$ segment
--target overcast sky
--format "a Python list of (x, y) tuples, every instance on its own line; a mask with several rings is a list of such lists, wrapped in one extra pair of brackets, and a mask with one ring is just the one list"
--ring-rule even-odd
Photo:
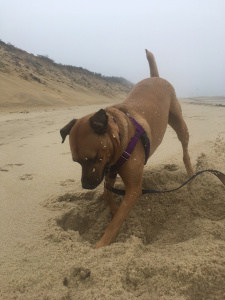
[(153, 52), (157, 61), (160, 76), (170, 81), (174, 86), (179, 96), (225, 95), (225, 0), (114, 0), (110, 1), (102, 0), (0, 0), (0, 39), (10, 43), (33, 54), (47, 55), (57, 62), (83, 67), (89, 70), (111, 76), (122, 76), (135, 83), (149, 76), (149, 72), (144, 50), (146, 48)]

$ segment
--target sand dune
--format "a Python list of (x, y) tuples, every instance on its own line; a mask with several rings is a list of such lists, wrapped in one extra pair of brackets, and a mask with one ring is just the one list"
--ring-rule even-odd
[(34, 55), (13, 46), (0, 41), (0, 111), (6, 111), (15, 112), (27, 110), (39, 110), (43, 108), (66, 107), (64, 106), (81, 105), (115, 102), (125, 98), (125, 97), (132, 87), (132, 83), (121, 77), (109, 77), (98, 74), (79, 67), (58, 64), (46, 56)]
[[(224, 187), (214, 176), (205, 174), (178, 192), (162, 195), (146, 195), (141, 197), (124, 224), (115, 242), (110, 246), (96, 250), (92, 247), (101, 236), (110, 219), (110, 213), (102, 199), (102, 185), (92, 192), (82, 190), (80, 182), (80, 167), (71, 160), (68, 142), (62, 145), (58, 130), (73, 117), (80, 117), (90, 112), (95, 111), (105, 105), (92, 105), (19, 113), (5, 113), (0, 115), (0, 176), (1, 180), (0, 223), (1, 246), (0, 257), (0, 299), (164, 299), (225, 299), (225, 198)], [(224, 107), (190, 104), (186, 102), (182, 106), (190, 133), (190, 152), (195, 169), (215, 168), (225, 172), (225, 129)], [(180, 184), (187, 178), (182, 162), (181, 146), (171, 128), (168, 128), (164, 141), (145, 168), (144, 179), (144, 187), (161, 189), (175, 187)], [(116, 185), (121, 186), (119, 179)]]

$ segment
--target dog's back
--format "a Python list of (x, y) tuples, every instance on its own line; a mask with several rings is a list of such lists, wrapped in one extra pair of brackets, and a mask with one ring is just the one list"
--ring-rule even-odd
[[(156, 116), (154, 112), (158, 115), (165, 116), (160, 120), (167, 125), (170, 105), (172, 99), (176, 97), (175, 91), (173, 87), (166, 79), (160, 78), (157, 66), (154, 55), (146, 49), (146, 56), (149, 64), (150, 70), (150, 77), (143, 80), (136, 84), (125, 100), (121, 105), (126, 105), (127, 109), (129, 107), (135, 114), (138, 113), (144, 114), (146, 119), (151, 123)], [(148, 119), (151, 115), (151, 120)]]
[(148, 108), (152, 110), (151, 103), (154, 105), (154, 101), (157, 106), (163, 102), (164, 109), (169, 109), (169, 104), (172, 98), (176, 97), (175, 91), (172, 85), (168, 81), (164, 79), (159, 77), (159, 74), (157, 66), (154, 55), (146, 49), (146, 56), (149, 64), (150, 72), (150, 77), (143, 80), (136, 84), (128, 96), (123, 103), (127, 105), (131, 104), (137, 108), (137, 112), (139, 111), (138, 107), (141, 109), (142, 104), (148, 106)]
[(153, 54), (146, 49), (146, 54), (150, 69), (150, 73), (151, 77), (145, 79), (136, 84), (123, 103), (115, 106), (128, 112), (135, 118), (139, 121), (144, 118), (147, 122), (149, 127), (144, 129), (148, 132), (152, 131), (149, 135), (152, 142), (152, 146), (151, 148), (153, 152), (158, 146), (161, 142), (165, 132), (168, 122), (171, 107), (172, 103), (177, 102), (176, 97), (175, 91), (173, 87), (166, 79), (160, 78), (156, 62)]

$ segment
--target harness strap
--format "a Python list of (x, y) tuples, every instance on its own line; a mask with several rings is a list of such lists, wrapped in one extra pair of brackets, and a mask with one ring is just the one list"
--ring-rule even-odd
[(144, 129), (143, 128), (133, 117), (129, 116), (129, 118), (132, 122), (136, 128), (135, 135), (133, 136), (128, 144), (126, 149), (122, 154), (118, 160), (115, 165), (113, 165), (110, 169), (110, 176), (113, 178), (115, 178), (118, 172), (118, 170), (130, 157), (135, 148), (136, 145), (139, 139), (140, 138), (143, 144), (145, 152), (145, 163), (146, 165), (149, 156), (150, 150), (150, 142)]
[[(155, 193), (159, 194), (162, 193), (166, 193), (176, 191), (180, 189), (195, 178), (199, 175), (206, 172), (210, 173), (214, 175), (225, 185), (225, 174), (219, 171), (211, 169), (206, 169), (208, 170), (202, 170), (197, 172), (180, 186), (176, 188), (168, 190), (158, 190), (144, 189), (142, 190), (142, 194), (146, 194)], [(105, 184), (105, 188), (114, 193), (118, 195), (125, 195), (125, 190), (117, 189), (109, 186)]]
[(143, 128), (133, 117), (129, 116), (130, 119), (134, 125), (135, 125), (136, 129), (135, 135), (139, 135), (138, 136), (141, 140), (143, 144), (145, 152), (145, 164), (146, 164), (149, 157), (150, 149), (150, 142), (146, 132)]

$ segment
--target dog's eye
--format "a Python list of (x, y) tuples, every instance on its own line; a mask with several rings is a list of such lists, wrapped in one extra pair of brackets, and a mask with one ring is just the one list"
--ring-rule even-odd
[(103, 157), (101, 156), (97, 153), (94, 157), (92, 157), (89, 155), (85, 155), (81, 158), (80, 158), (78, 162), (84, 164), (92, 164), (101, 163), (99, 162), (103, 161)]
[(97, 162), (97, 156), (93, 158), (86, 156), (85, 157), (81, 159), (82, 164), (83, 163), (86, 163), (91, 164), (92, 162), (92, 164)]

